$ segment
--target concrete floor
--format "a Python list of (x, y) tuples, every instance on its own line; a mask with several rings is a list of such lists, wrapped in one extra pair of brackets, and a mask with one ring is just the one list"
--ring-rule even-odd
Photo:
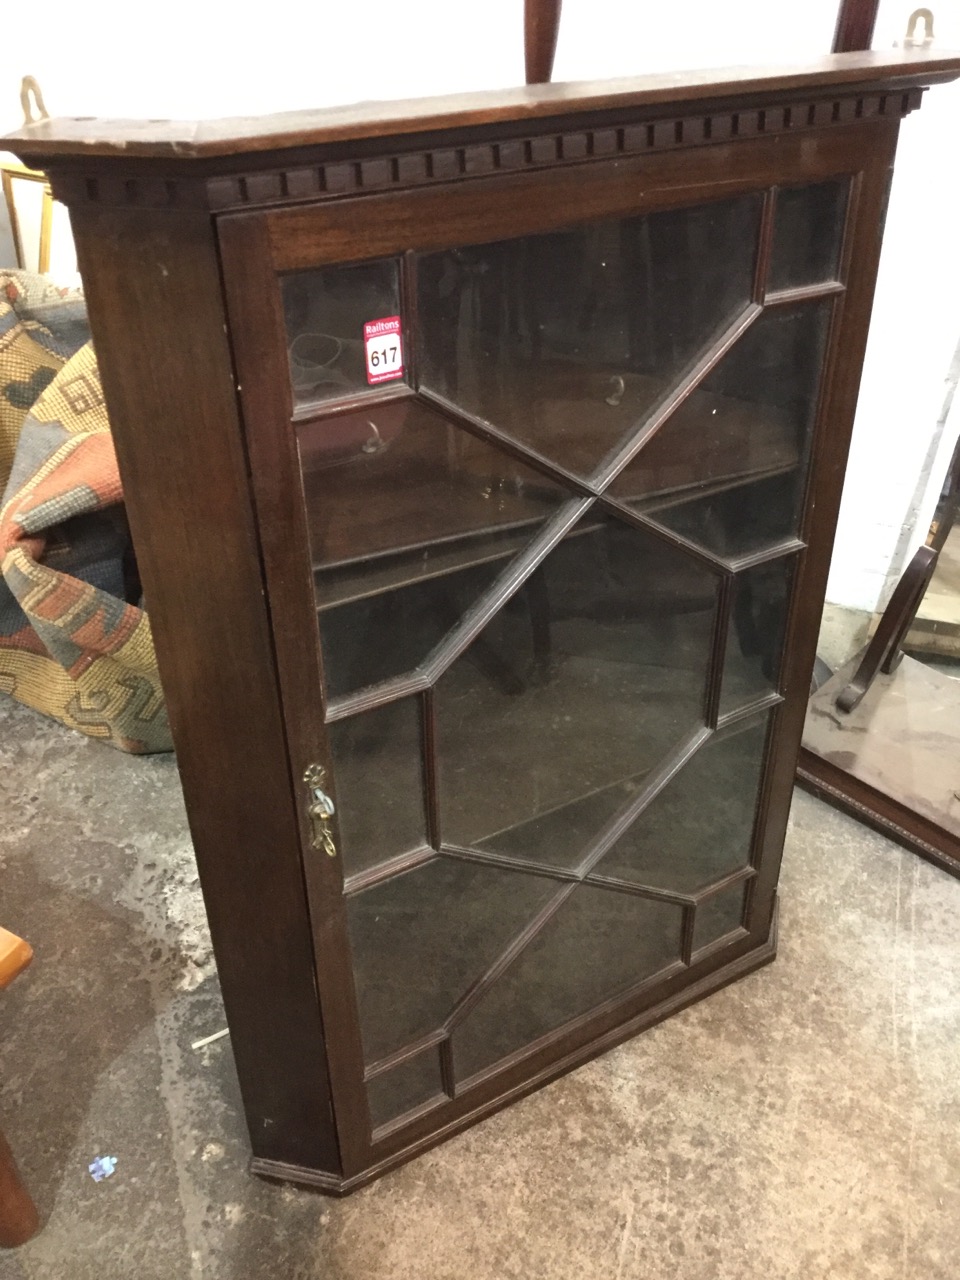
[[(47, 1221), (41, 1234), (18, 1252), (0, 1254), (1, 1280), (308, 1280), (530, 1280), (761, 1280), (955, 1280), (960, 1245), (960, 883), (803, 794), (796, 797), (783, 872), (780, 958), (775, 963), (342, 1202), (257, 1180), (246, 1172), (246, 1141), (228, 1039), (194, 1051), (190, 1043), (224, 1025), (173, 760), (123, 757), (0, 698), (0, 921), (33, 941), (36, 964), (0, 1000), (0, 1100), (8, 1134)], [(95, 1184), (86, 1166), (98, 1154), (117, 1157), (115, 1176)]]

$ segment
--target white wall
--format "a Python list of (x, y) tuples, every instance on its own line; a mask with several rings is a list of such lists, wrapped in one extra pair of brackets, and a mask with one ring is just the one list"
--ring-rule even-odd
[[(274, 0), (270, 6), (227, 7), (209, 0), (169, 0), (150, 8), (121, 0), (91, 0), (86, 6), (52, 0), (44, 6), (6, 3), (0, 23), (0, 134), (19, 125), (19, 81), (25, 73), (39, 78), (51, 114), (182, 118), (267, 112), (377, 98), (400, 97), (513, 85), (523, 81), (522, 0), (489, 0), (478, 6), (448, 0), (372, 0), (351, 4), (326, 0)], [(956, 181), (960, 88), (933, 89), (922, 111), (905, 122), (891, 202), (879, 290), (828, 598), (839, 603), (870, 609), (921, 535), (912, 531), (918, 510), (924, 528), (960, 415), (954, 413), (936, 460), (932, 446), (951, 354), (960, 335), (960, 237), (956, 235), (951, 186)], [(838, 0), (809, 0), (804, 6), (772, 4), (766, 0), (565, 0), (554, 79), (579, 79), (688, 67), (802, 60), (829, 50)], [(875, 47), (890, 46), (905, 26), (911, 0), (883, 0)], [(960, 0), (937, 5), (938, 44), (960, 48)]]
[[(39, 78), (51, 114), (186, 118), (276, 111), (378, 98), (401, 97), (515, 85), (523, 81), (522, 24), (523, 0), (491, 0), (469, 5), (453, 0), (371, 0), (346, 4), (343, 0), (275, 0), (267, 6), (227, 6), (220, 0), (163, 0), (162, 5), (136, 5), (127, 0), (90, 0), (86, 5), (50, 0), (44, 5), (5, 3), (0, 29), (4, 57), (0, 75), (0, 133), (19, 124), (18, 85), (23, 73)], [(837, 0), (811, 0), (785, 24), (767, 11), (776, 8), (767, 0), (565, 0), (555, 80), (641, 73), (645, 70), (797, 59), (817, 55), (829, 48)]]
[[(943, 429), (939, 425), (949, 371), (960, 334), (960, 237), (957, 230), (960, 193), (960, 156), (955, 145), (960, 118), (960, 84), (930, 89), (919, 113), (907, 118), (902, 127), (853, 442), (827, 596), (834, 603), (867, 610), (885, 604), (902, 570), (924, 539), (960, 427), (960, 415), (954, 410)], [(960, 2), (935, 6), (937, 44), (944, 48), (960, 48)], [(880, 11), (874, 47), (890, 46), (912, 6), (885, 0)]]

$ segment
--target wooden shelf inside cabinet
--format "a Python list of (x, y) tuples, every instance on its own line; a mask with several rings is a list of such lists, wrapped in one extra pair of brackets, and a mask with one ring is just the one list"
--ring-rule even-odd
[(774, 956), (778, 870), (874, 286), (887, 184), (899, 126), (928, 87), (960, 75), (960, 56), (920, 50), (832, 56), (810, 65), (571, 85), (239, 121), (175, 123), (40, 121), (3, 144), (46, 173), (70, 212), (167, 698), (257, 1170), (343, 1194)]

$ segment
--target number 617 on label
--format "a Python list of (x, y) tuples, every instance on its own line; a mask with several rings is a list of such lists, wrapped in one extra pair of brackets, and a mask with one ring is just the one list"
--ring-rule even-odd
[(392, 316), (364, 323), (364, 335), (367, 381), (371, 385), (402, 377), (404, 372), (400, 316)]

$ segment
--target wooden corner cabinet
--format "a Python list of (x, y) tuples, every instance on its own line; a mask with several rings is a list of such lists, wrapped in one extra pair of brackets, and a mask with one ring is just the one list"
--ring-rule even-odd
[(43, 120), (5, 141), (68, 204), (159, 657), (257, 1171), (344, 1193), (775, 956), (777, 878), (866, 336), (897, 129), (928, 86), (960, 75), (960, 56), (921, 51), (828, 56), (813, 65), (572, 85), (207, 124)]

